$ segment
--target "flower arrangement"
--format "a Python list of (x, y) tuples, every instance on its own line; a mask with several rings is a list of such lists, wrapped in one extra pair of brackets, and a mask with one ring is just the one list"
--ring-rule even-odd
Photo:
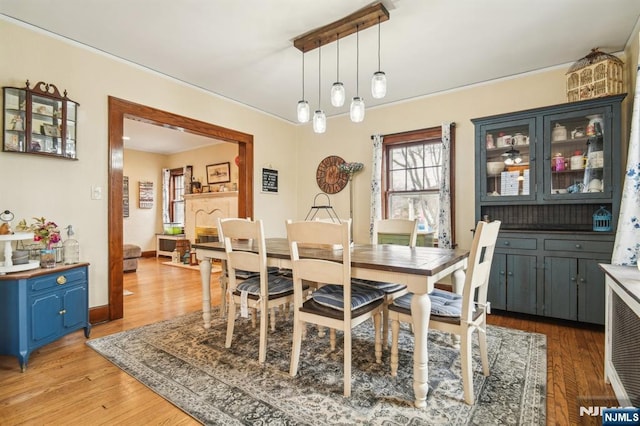
[(34, 241), (43, 243), (47, 249), (51, 249), (52, 244), (58, 243), (61, 239), (57, 223), (50, 221), (48, 221), (43, 217), (38, 218), (34, 217), (34, 223), (27, 225), (24, 219), (18, 223), (17, 230), (22, 231), (34, 232)]
[(356, 172), (363, 170), (363, 163), (355, 162), (346, 162), (339, 165), (338, 164), (338, 168), (341, 173), (345, 173), (349, 175), (350, 179)]

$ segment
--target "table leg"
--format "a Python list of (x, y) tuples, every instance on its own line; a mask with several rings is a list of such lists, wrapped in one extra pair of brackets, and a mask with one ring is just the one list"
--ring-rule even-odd
[(228, 279), (227, 274), (226, 261), (222, 259), (221, 264), (222, 271), (220, 275), (219, 281), (221, 289), (221, 303), (220, 316), (224, 318), (227, 312), (227, 295)]
[(211, 322), (211, 293), (210, 289), (211, 267), (211, 258), (205, 258), (200, 261), (200, 268), (202, 288), (202, 307), (204, 324), (204, 328), (210, 328)]
[(428, 333), (428, 328), (431, 306), (431, 302), (428, 294), (416, 294), (412, 297), (411, 308), (414, 331), (414, 361), (413, 366), (415, 406), (423, 409), (426, 405), (426, 398), (428, 391), (428, 353), (427, 349)]

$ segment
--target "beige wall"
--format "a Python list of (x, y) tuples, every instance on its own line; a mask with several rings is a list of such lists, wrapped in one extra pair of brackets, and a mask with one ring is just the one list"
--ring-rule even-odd
[[(90, 306), (107, 304), (107, 263), (108, 257), (107, 200), (90, 200), (90, 186), (102, 186), (107, 191), (108, 156), (107, 141), (107, 96), (117, 97), (254, 135), (255, 146), (254, 189), (255, 218), (264, 219), (267, 236), (285, 236), (284, 219), (303, 219), (319, 190), (315, 182), (315, 169), (326, 155), (339, 155), (347, 161), (359, 161), (365, 163), (365, 170), (354, 177), (354, 237), (357, 242), (367, 241), (370, 194), (371, 134), (385, 134), (440, 125), (444, 121), (456, 122), (456, 226), (457, 241), (461, 247), (469, 247), (474, 219), (474, 130), (470, 119), (484, 116), (565, 102), (565, 66), (368, 110), (364, 123), (354, 124), (345, 116), (328, 119), (328, 132), (320, 136), (313, 133), (310, 125), (294, 125), (140, 68), (0, 17), (0, 57), (16, 59), (0, 61), (0, 82), (2, 86), (22, 87), (25, 80), (49, 82), (68, 92), (70, 98), (80, 103), (78, 126), (78, 162), (0, 152), (0, 208), (13, 210), (17, 218), (43, 216), (56, 221), (63, 226), (74, 224), (81, 247), (81, 260), (90, 262)], [(260, 193), (260, 172), (263, 167), (279, 169), (279, 194)], [(349, 192), (344, 190), (330, 199), (341, 218), (349, 214)], [(637, 34), (622, 60), (637, 64)], [(394, 76), (388, 76), (392, 88)], [(625, 145), (629, 132), (624, 132)], [(630, 108), (630, 96), (625, 105)]]
[[(81, 260), (90, 262), (90, 307), (108, 303), (108, 231), (107, 227), (108, 155), (107, 96), (113, 96), (254, 135), (255, 176), (265, 162), (281, 167), (281, 191), (273, 204), (274, 196), (261, 194), (256, 181), (254, 204), (257, 215), (265, 219), (267, 232), (283, 234), (285, 221), (296, 208), (296, 179), (293, 169), (285, 170), (285, 166), (296, 162), (297, 151), (296, 128), (289, 123), (141, 68), (23, 25), (4, 17), (0, 17), (0, 72), (0, 86), (23, 87), (28, 78), (33, 85), (39, 81), (55, 84), (61, 91), (66, 90), (69, 97), (80, 104), (78, 112), (78, 161), (0, 152), (0, 208), (12, 210), (18, 218), (45, 217), (55, 221), (63, 227), (73, 223), (80, 244)], [(103, 199), (91, 200), (91, 186), (103, 187)]]
[[(139, 245), (143, 251), (150, 251), (155, 250), (155, 233), (162, 231), (162, 169), (167, 167), (168, 160), (166, 155), (156, 154), (125, 149), (124, 154), (124, 162), (123, 175), (129, 177), (129, 217), (123, 218), (123, 239), (124, 243)], [(139, 183), (141, 182), (153, 182), (154, 196), (154, 201), (151, 209), (146, 209), (139, 208)]]
[[(235, 163), (235, 158), (238, 154), (238, 148), (237, 144), (221, 142), (214, 145), (172, 155), (168, 157), (170, 168), (181, 167), (185, 165), (193, 165), (193, 177), (204, 185), (208, 185), (206, 173), (206, 166), (212, 164), (228, 162), (230, 163), (231, 182), (224, 185), (230, 190), (231, 185), (238, 182), (238, 168)], [(217, 190), (220, 185), (211, 185), (213, 187)]]

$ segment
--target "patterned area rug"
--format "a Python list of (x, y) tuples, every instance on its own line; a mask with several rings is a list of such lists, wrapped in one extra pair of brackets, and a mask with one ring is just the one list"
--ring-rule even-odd
[(291, 346), (292, 321), (278, 316), (277, 331), (269, 333), (267, 361), (263, 367), (258, 362), (258, 329), (252, 328), (249, 320), (237, 320), (232, 348), (224, 349), (226, 324), (214, 310), (211, 330), (204, 330), (200, 312), (104, 337), (90, 340), (87, 344), (132, 376), (202, 423), (213, 425), (318, 425), (349, 424), (404, 425), (487, 425), (491, 424), (544, 425), (546, 417), (546, 336), (499, 327), (489, 326), (487, 333), (491, 375), (485, 378), (482, 374), (476, 338), (474, 345), (474, 388), (477, 403), (471, 407), (463, 402), (459, 351), (452, 346), (450, 336), (433, 330), (429, 331), (429, 390), (426, 409), (417, 409), (412, 406), (412, 361), (413, 339), (409, 330), (402, 328), (400, 335), (400, 367), (396, 379), (389, 375), (389, 352), (385, 351), (381, 365), (375, 363), (372, 323), (368, 321), (353, 330), (352, 397), (343, 398), (342, 351), (341, 333), (338, 334), (336, 351), (330, 351), (328, 334), (320, 339), (311, 327), (303, 343), (298, 376), (293, 378), (288, 375)]

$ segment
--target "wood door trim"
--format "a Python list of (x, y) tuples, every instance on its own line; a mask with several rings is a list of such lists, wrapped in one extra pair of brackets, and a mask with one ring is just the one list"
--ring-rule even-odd
[(108, 119), (109, 123), (108, 142), (109, 157), (108, 170), (109, 175), (108, 206), (108, 300), (109, 321), (123, 317), (123, 213), (122, 194), (124, 145), (123, 140), (124, 118), (134, 119), (157, 125), (166, 125), (199, 135), (238, 144), (239, 167), (238, 186), (238, 217), (254, 217), (253, 210), (253, 135), (226, 128), (121, 99), (109, 96), (108, 101)]

